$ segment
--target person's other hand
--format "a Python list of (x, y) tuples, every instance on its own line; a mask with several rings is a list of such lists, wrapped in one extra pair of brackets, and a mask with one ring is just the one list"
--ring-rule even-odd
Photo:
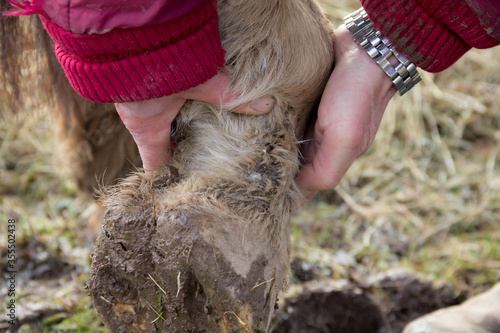
[[(130, 103), (115, 103), (116, 108), (122, 120), (137, 144), (143, 163), (144, 170), (153, 170), (161, 168), (164, 164), (169, 162), (171, 151), (170, 135), (172, 122), (188, 98), (189, 99), (206, 102), (216, 105), (223, 105), (233, 101), (238, 97), (229, 90), (231, 79), (226, 74), (220, 73), (204, 83), (180, 93), (156, 99)], [(270, 111), (274, 105), (274, 99), (265, 96), (230, 110), (239, 113), (254, 115), (264, 114)]]
[(366, 152), (372, 143), (387, 105), (396, 90), (390, 79), (368, 55), (364, 49), (357, 45), (348, 29), (344, 25), (335, 30), (335, 56), (336, 62), (334, 70), (328, 82), (320, 102), (317, 119), (310, 135), (306, 136), (307, 142), (302, 149), (304, 164), (296, 180), (303, 194), (307, 200), (311, 199), (317, 191), (332, 189), (338, 184), (356, 158)]

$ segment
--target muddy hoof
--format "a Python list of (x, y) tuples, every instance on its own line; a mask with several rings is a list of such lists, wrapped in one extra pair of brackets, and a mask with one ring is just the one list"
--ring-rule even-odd
[(175, 182), (174, 171), (168, 170), (154, 177), (142, 174), (128, 181), (125, 188), (108, 197), (108, 207), (104, 224), (92, 256), (93, 261), (88, 286), (97, 311), (112, 332), (250, 332), (267, 330), (278, 294), (282, 287), (288, 267), (287, 258), (281, 258), (268, 242), (259, 237), (247, 225), (247, 231), (237, 222), (228, 217), (203, 214), (201, 207), (169, 209), (165, 212), (155, 212), (154, 198), (164, 185)]

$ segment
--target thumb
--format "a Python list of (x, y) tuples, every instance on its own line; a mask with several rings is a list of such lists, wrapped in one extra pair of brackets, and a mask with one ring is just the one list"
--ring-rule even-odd
[[(179, 94), (182, 98), (196, 100), (209, 103), (220, 106), (233, 104), (239, 97), (239, 95), (229, 89), (232, 81), (230, 76), (224, 73), (219, 73), (204, 83), (190, 89)], [(269, 95), (266, 95), (247, 103), (230, 108), (230, 111), (251, 115), (261, 115), (270, 112), (274, 106), (275, 102)]]

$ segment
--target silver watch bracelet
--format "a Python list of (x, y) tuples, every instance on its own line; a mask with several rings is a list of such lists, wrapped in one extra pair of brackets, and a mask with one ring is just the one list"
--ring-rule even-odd
[[(403, 54), (397, 51), (394, 45), (379, 31), (375, 30), (372, 23), (363, 8), (360, 9), (344, 18), (345, 24), (353, 36), (356, 43), (363, 47), (371, 58), (375, 60), (382, 69), (390, 78), (401, 96), (414, 87), (421, 79), (416, 66)], [(393, 66), (389, 60), (393, 56), (397, 61), (397, 65)]]

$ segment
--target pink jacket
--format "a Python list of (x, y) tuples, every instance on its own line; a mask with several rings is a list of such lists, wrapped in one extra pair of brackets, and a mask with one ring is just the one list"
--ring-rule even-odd
[[(44, 25), (56, 44), (55, 52), (72, 86), (84, 97), (99, 102), (124, 102), (139, 101), (177, 93), (204, 82), (216, 74), (219, 67), (224, 65), (224, 53), (219, 40), (216, 0), (27, 0), (8, 0), (20, 9), (17, 14), (39, 14)], [(436, 72), (446, 69), (472, 47), (485, 48), (500, 44), (500, 0), (360, 0), (377, 29), (382, 31), (392, 42), (416, 64), (427, 71)]]
[(218, 17), (216, 9), (216, 0), (80, 0), (32, 0), (28, 2), (9, 0), (19, 10), (11, 12), (11, 15), (22, 15), (39, 14), (43, 24), (55, 43), (55, 53), (74, 89), (84, 97), (97, 102), (131, 102), (156, 98), (177, 93), (202, 83), (217, 74), (218, 67), (224, 66), (224, 51), (221, 46), (218, 31)]
[(183, 16), (195, 10), (208, 1), (206, 0), (145, 0), (141, 1), (121, 0), (97, 0), (47, 1), (41, 3), (42, 12), (55, 24), (67, 31), (78, 34), (100, 34), (108, 32), (116, 28), (136, 28), (146, 26), (152, 26), (165, 23)]
[(418, 67), (430, 72), (439, 72), (450, 66), (471, 48), (489, 48), (500, 44), (500, 0), (495, 0), (360, 0), (375, 27), (390, 39), (400, 51), (407, 55)]
[(490, 36), (500, 41), (500, 1), (496, 0), (466, 0), (470, 8), (477, 14), (480, 21), (483, 27)]

